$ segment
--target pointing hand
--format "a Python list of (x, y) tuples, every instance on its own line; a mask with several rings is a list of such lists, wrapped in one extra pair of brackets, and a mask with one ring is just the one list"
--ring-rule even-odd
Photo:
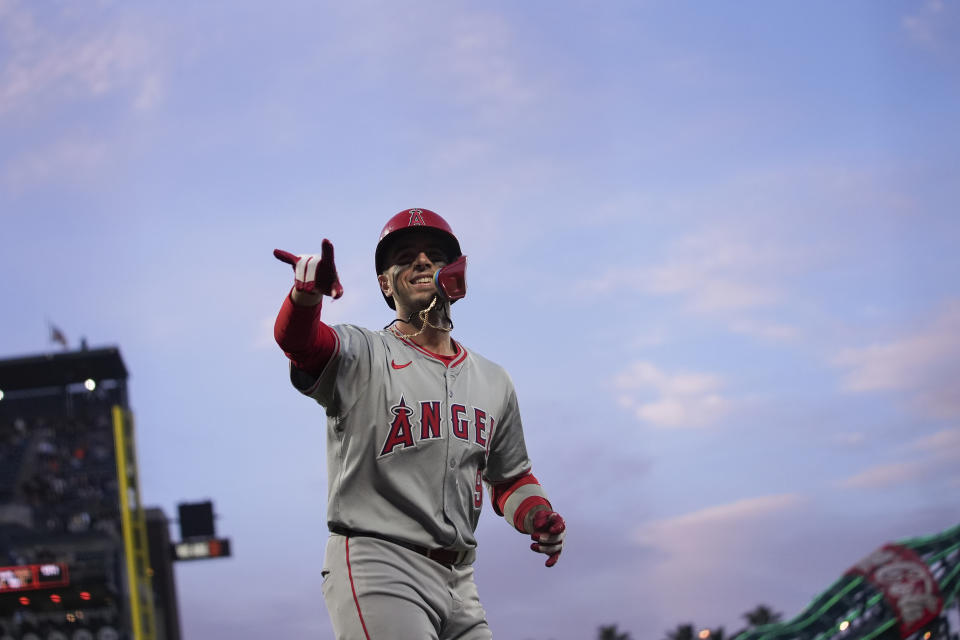
[(334, 252), (332, 243), (325, 238), (322, 242), (322, 255), (310, 254), (296, 255), (276, 248), (273, 253), (277, 259), (293, 266), (295, 274), (295, 290), (307, 293), (317, 293), (330, 296), (335, 299), (341, 297), (343, 293), (343, 288), (339, 281), (334, 260)]

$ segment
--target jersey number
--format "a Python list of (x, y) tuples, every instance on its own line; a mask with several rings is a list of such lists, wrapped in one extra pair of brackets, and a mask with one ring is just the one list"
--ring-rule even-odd
[(478, 509), (482, 508), (483, 493), (482, 480), (482, 470), (478, 468), (477, 472), (476, 481), (474, 491), (474, 507)]

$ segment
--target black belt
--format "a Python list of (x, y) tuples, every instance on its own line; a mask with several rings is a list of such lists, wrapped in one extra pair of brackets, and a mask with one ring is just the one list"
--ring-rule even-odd
[(372, 532), (358, 531), (350, 529), (337, 525), (333, 525), (328, 528), (333, 533), (349, 537), (370, 537), (398, 545), (424, 556), (448, 568), (462, 564), (468, 552), (442, 548), (432, 549)]

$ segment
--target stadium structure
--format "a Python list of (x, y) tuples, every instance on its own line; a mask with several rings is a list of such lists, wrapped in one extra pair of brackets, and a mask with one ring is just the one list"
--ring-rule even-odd
[(132, 413), (128, 405), (127, 370), (117, 348), (85, 349), (0, 361), (0, 640), (180, 640), (180, 630), (172, 568), (174, 556), (166, 517), (160, 509), (145, 509), (141, 502)]
[(737, 640), (960, 640), (957, 625), (960, 611), (960, 524), (936, 535), (907, 539), (884, 545), (847, 570), (842, 577), (816, 598), (797, 616), (790, 621), (757, 627), (734, 636)]

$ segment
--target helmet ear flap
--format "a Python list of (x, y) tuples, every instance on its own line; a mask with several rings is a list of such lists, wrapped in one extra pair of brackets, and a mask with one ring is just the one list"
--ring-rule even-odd
[(460, 256), (454, 262), (439, 269), (434, 275), (434, 281), (438, 290), (444, 298), (453, 302), (466, 296), (466, 282), (465, 278), (466, 264), (466, 256)]

